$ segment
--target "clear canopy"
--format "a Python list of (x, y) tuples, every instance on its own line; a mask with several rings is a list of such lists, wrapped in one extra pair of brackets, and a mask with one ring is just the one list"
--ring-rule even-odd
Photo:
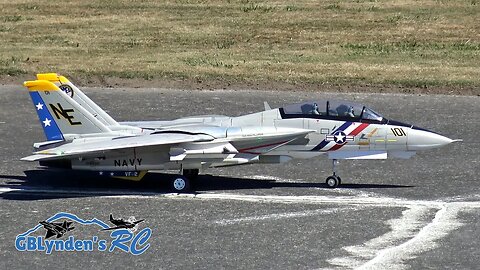
[(372, 120), (381, 121), (383, 120), (383, 116), (382, 116), (376, 112), (369, 108), (365, 107), (364, 108), (362, 116), (362, 119), (367, 119)]
[(282, 108), (286, 115), (298, 115), (299, 117), (302, 115), (313, 115), (343, 118), (350, 118), (365, 119), (377, 121), (382, 121), (383, 117), (371, 109), (364, 106), (360, 104), (350, 102), (338, 101), (333, 101), (320, 100), (316, 101), (311, 101), (307, 102), (288, 105)]

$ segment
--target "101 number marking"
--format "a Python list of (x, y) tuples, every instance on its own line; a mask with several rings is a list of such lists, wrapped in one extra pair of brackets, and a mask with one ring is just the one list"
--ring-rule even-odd
[(406, 136), (406, 135), (405, 131), (401, 128), (391, 128), (392, 133), (396, 136)]

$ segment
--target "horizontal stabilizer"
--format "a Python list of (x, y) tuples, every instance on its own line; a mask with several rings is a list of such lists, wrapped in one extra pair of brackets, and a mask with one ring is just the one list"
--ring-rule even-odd
[(155, 134), (151, 135), (147, 135), (128, 137), (118, 137), (107, 141), (79, 142), (75, 142), (67, 144), (41, 151), (35, 153), (34, 158), (27, 157), (21, 160), (35, 161), (38, 160), (53, 160), (66, 157), (84, 156), (89, 154), (102, 153), (106, 151), (119, 150), (124, 150), (129, 148), (133, 148), (176, 144), (188, 142), (205, 142), (213, 140), (212, 136), (203, 135), (171, 134)]
[(35, 149), (38, 149), (50, 146), (57, 144), (62, 143), (65, 141), (63, 140), (52, 140), (54, 141), (50, 141), (34, 143), (34, 145), (33, 145)]
[(52, 157), (52, 155), (44, 154), (34, 154), (36, 155), (32, 155), (25, 157), (21, 158), (22, 161), (27, 161), (31, 162), (38, 161), (50, 158)]

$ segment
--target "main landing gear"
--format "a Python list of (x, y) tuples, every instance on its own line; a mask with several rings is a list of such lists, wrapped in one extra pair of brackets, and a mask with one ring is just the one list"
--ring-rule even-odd
[(183, 193), (191, 191), (191, 182), (197, 178), (199, 173), (199, 169), (181, 169), (181, 173), (180, 171), (181, 176), (176, 177), (172, 182), (172, 187), (174, 192), (175, 191), (181, 193)]
[(326, 183), (329, 188), (334, 188), (338, 187), (341, 183), (341, 179), (340, 177), (336, 175), (336, 164), (338, 164), (338, 161), (335, 159), (332, 160), (333, 175), (332, 175), (328, 177), (327, 176)]

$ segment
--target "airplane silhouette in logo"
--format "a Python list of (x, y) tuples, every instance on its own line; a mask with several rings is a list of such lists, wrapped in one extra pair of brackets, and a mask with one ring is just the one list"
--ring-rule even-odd
[(62, 237), (65, 233), (74, 229), (76, 227), (69, 227), (71, 226), (73, 222), (64, 221), (63, 223), (61, 222), (52, 222), (42, 221), (38, 223), (42, 225), (43, 225), (47, 232), (46, 231), (45, 239), (55, 236), (58, 238)]
[(119, 218), (121, 219), (114, 219), (112, 214), (110, 214), (109, 221), (117, 227), (114, 227), (103, 229), (103, 231), (108, 230), (113, 230), (125, 228), (126, 229), (131, 229), (137, 226), (137, 224), (138, 224), (144, 221), (144, 219), (138, 220), (137, 220), (133, 217), (126, 220)]

